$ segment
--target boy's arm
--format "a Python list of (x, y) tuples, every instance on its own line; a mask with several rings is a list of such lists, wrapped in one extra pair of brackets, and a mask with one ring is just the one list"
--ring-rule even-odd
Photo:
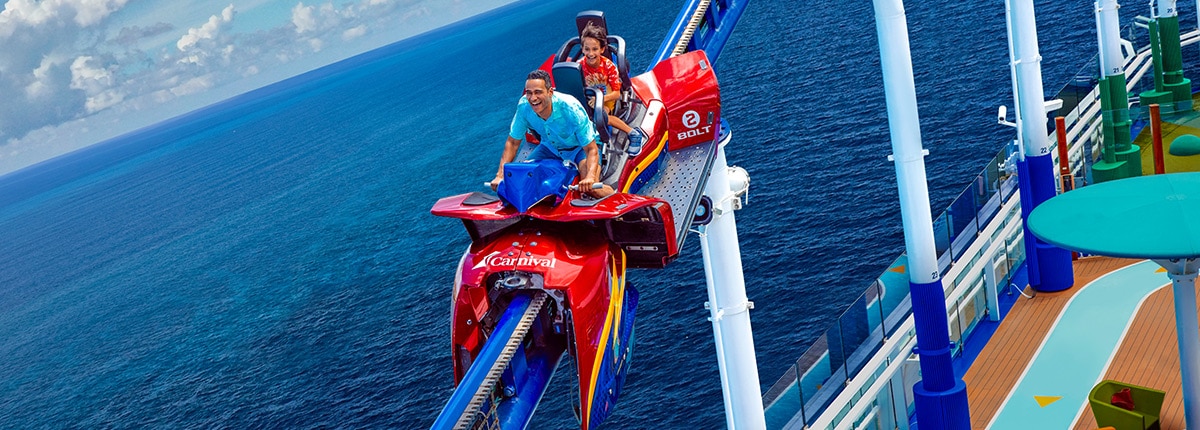
[(604, 102), (607, 103), (612, 102), (620, 98), (620, 91), (614, 91), (608, 90), (604, 97)]

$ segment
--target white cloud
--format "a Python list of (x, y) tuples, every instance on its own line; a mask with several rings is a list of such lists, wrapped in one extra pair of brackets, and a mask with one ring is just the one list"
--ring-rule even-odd
[(65, 20), (71, 20), (80, 27), (89, 27), (95, 25), (114, 12), (122, 8), (128, 0), (8, 0), (4, 6), (4, 10), (0, 12), (0, 38), (9, 37), (23, 27), (29, 27), (40, 26), (52, 21)]
[(409, 21), (415, 18), (431, 16), (432, 12), (428, 7), (420, 7), (413, 9), (406, 12), (402, 15), (402, 21)]
[(129, 27), (122, 28), (119, 33), (112, 41), (121, 46), (131, 46), (143, 39), (160, 35), (176, 29), (173, 25), (165, 22), (158, 22), (144, 27), (136, 25)]
[(90, 56), (80, 56), (73, 61), (70, 67), (72, 77), (70, 88), (84, 91), (87, 96), (84, 107), (88, 113), (93, 113), (110, 107), (124, 100), (125, 96), (124, 92), (114, 87), (116, 84), (113, 73), (114, 66), (102, 67), (95, 58)]
[(297, 33), (302, 34), (318, 32), (322, 33), (354, 26), (352, 22), (358, 16), (355, 12), (356, 5), (352, 4), (340, 9), (336, 8), (332, 3), (326, 3), (319, 6), (305, 6), (303, 2), (299, 2), (292, 10), (292, 23)]
[(224, 25), (232, 21), (234, 14), (234, 6), (231, 4), (222, 10), (221, 14), (211, 16), (207, 22), (200, 27), (190, 28), (186, 34), (180, 38), (176, 45), (180, 51), (186, 51), (194, 46), (202, 40), (210, 40), (215, 38)]
[(28, 84), (25, 88), (25, 93), (29, 99), (36, 99), (49, 96), (53, 91), (53, 86), (56, 85), (52, 71), (52, 67), (56, 65), (56, 61), (49, 57), (44, 57), (39, 67), (33, 71), (33, 81)]
[(313, 31), (317, 29), (317, 21), (314, 15), (315, 8), (312, 6), (304, 6), (302, 2), (299, 2), (292, 10), (292, 23), (295, 27), (297, 33), (303, 33)]
[(88, 97), (85, 103), (85, 107), (89, 113), (94, 113), (106, 109), (123, 101), (126, 95), (122, 92), (114, 89), (109, 89)]
[(198, 93), (213, 87), (213, 75), (208, 75), (192, 78), (181, 84), (170, 89), (170, 93), (177, 97)]
[[(0, 174), (238, 94), (513, 1), (509, 0), (474, 0), (470, 2), (435, 0), (330, 0), (310, 5), (301, 2), (274, 18), (259, 12), (271, 9), (262, 1), (242, 2), (237, 8), (227, 0), (198, 0), (166, 10), (160, 7), (124, 8), (128, 0), (0, 0), (0, 114)], [(237, 31), (232, 21), (243, 11), (252, 30)], [(203, 20), (190, 21), (197, 11), (219, 11)]]
[(358, 26), (345, 30), (342, 34), (342, 39), (346, 41), (354, 39), (362, 36), (366, 34), (368, 28), (364, 25), (358, 25)]
[(74, 19), (80, 26), (87, 27), (98, 23), (110, 14), (123, 7), (127, 0), (61, 0), (62, 3), (74, 4), (76, 14)]
[(70, 67), (72, 73), (71, 88), (83, 90), (88, 93), (96, 93), (108, 88), (113, 84), (113, 78), (112, 73), (109, 69), (97, 66), (94, 58), (90, 56), (80, 56), (73, 61)]

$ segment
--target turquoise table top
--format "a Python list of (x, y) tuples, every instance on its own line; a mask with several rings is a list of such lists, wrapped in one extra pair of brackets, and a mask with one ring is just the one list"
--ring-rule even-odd
[(1034, 235), (1046, 242), (1066, 249), (1093, 254), (1118, 257), (1159, 259), (1200, 257), (1200, 173), (1176, 173), (1122, 179), (1088, 186), (1059, 195), (1042, 203), (1029, 216), (1029, 227)]

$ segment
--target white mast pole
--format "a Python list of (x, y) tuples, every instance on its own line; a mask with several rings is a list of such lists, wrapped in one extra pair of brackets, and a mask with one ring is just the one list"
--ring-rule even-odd
[(1097, 27), (1100, 51), (1099, 59), (1101, 70), (1101, 76), (1113, 76), (1124, 73), (1124, 57), (1121, 51), (1119, 28), (1119, 18), (1118, 11), (1120, 7), (1116, 0), (1100, 0), (1095, 3), (1097, 16)]
[(970, 422), (965, 383), (953, 373), (944, 290), (938, 265), (925, 170), (915, 88), (905, 11), (901, 0), (874, 0), (874, 7), (890, 133), (894, 161), (909, 270), (909, 278), (922, 379), (912, 387), (919, 428), (944, 429), (970, 428)]
[[(734, 212), (737, 207), (733, 202), (740, 198), (733, 190), (744, 191), (748, 186), (748, 177), (743, 169), (727, 167), (724, 146), (730, 139), (728, 133), (720, 143), (704, 192), (713, 201), (712, 220), (699, 228), (709, 302), (705, 304), (709, 309), (714, 335), (725, 403), (726, 422), (729, 429), (765, 429), (766, 425), (749, 313), (754, 304), (747, 299)], [(679, 214), (676, 216), (690, 216), (693, 214)]]

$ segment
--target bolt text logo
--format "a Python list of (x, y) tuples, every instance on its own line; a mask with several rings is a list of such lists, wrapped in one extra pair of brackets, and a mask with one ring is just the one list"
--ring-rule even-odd
[(689, 129), (688, 130), (677, 133), (677, 139), (681, 141), (698, 136), (709, 133), (712, 128), (711, 124), (697, 128), (701, 123), (700, 114), (693, 110), (688, 110), (682, 117), (683, 126)]
[(683, 124), (688, 129), (695, 128), (699, 125), (700, 121), (700, 116), (697, 112), (693, 110), (689, 110), (682, 116)]

